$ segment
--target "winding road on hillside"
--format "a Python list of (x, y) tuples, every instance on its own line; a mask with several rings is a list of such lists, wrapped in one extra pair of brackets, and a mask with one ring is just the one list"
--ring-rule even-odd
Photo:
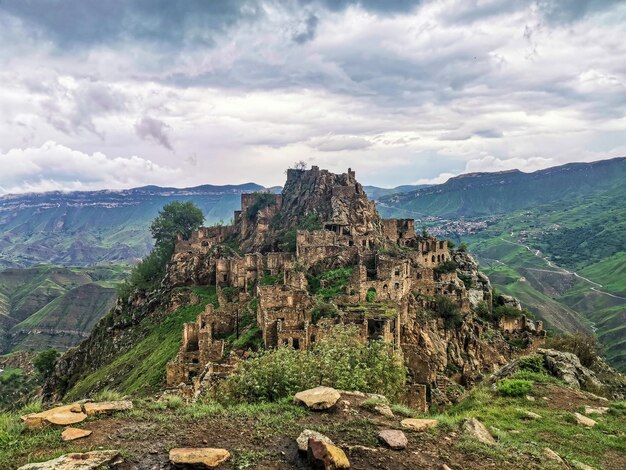
[[(525, 269), (534, 271), (555, 273), (556, 274), (571, 275), (595, 286), (602, 288), (602, 285), (585, 277), (580, 275), (574, 271), (570, 271), (554, 264), (548, 257), (542, 255), (541, 251), (519, 242), (514, 242), (501, 237), (499, 239), (507, 243), (522, 246), (534, 255), (545, 261), (548, 265), (550, 267), (557, 269), (559, 271), (534, 268), (525, 268)], [(590, 290), (615, 298), (623, 300), (626, 300), (626, 297), (621, 296), (597, 289), (596, 287), (590, 287)], [(512, 232), (510, 236), (514, 236)]]

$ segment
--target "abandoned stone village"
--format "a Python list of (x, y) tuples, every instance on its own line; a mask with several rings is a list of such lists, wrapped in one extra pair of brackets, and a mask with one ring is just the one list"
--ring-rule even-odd
[[(542, 324), (521, 316), (502, 318), (496, 325), (480, 320), (474, 312), (483, 305), (490, 309), (493, 302), (490, 283), (469, 254), (449, 248), (447, 241), (416, 233), (414, 219), (382, 219), (350, 169), (345, 174), (334, 174), (314, 166), (309, 170), (289, 169), (283, 194), (258, 193), (241, 195), (241, 210), (235, 212), (232, 225), (200, 228), (187, 240), (179, 239), (165, 278), (170, 286), (216, 286), (220, 308), (208, 305), (195, 321), (184, 325), (182, 345), (176, 358), (168, 364), (166, 374), (167, 386), (191, 397), (233, 372), (246, 353), (231, 347), (227, 339), (254, 333), (265, 348), (309, 348), (322, 338), (331, 326), (339, 323), (356, 327), (362, 341), (382, 340), (391, 344), (404, 358), (411, 381), (407, 388), (406, 403), (417, 409), (426, 410), (431, 402), (448, 403), (460, 384), (467, 386), (506, 363), (514, 353), (511, 339), (523, 342), (529, 351), (540, 346), (543, 340)], [(435, 312), (442, 298), (450, 299), (460, 319), (453, 329)], [(509, 304), (521, 311), (518, 301), (501, 295), (496, 303)]]

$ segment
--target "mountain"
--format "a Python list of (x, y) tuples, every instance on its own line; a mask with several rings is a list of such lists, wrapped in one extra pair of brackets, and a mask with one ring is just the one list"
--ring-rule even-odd
[(410, 192), (420, 189), (425, 188), (431, 185), (405, 185), (399, 186), (392, 188), (385, 188), (367, 185), (362, 187), (371, 200), (377, 200), (384, 196), (395, 194)]
[(124, 271), (118, 268), (101, 268), (88, 269), (47, 266), (38, 266), (25, 269), (8, 269), (0, 272), (0, 354), (21, 350), (41, 350), (53, 347), (58, 350), (64, 350), (79, 343), (86, 337), (100, 318), (111, 309), (116, 299), (115, 285), (124, 277)]
[(421, 224), (434, 234), (467, 243), (498, 290), (517, 297), (551, 328), (562, 331), (595, 331), (611, 363), (626, 370), (626, 350), (622, 347), (626, 342), (626, 248), (626, 157), (589, 163), (575, 163), (526, 174), (518, 171), (461, 175), (442, 184), (412, 192), (380, 198), (378, 206), (382, 214), (399, 216), (422, 215)]
[(380, 197), (378, 204), (381, 213), (386, 216), (411, 217), (422, 217), (435, 216), (451, 218), (485, 216), (494, 214), (511, 212), (520, 209), (559, 200), (565, 195), (580, 195), (591, 194), (608, 186), (622, 183), (626, 177), (626, 157), (588, 163), (573, 163), (529, 173), (524, 173), (518, 170), (489, 173), (470, 173), (451, 178), (446, 183), (403, 193)]
[(148, 228), (150, 223), (165, 204), (174, 200), (193, 201), (204, 212), (206, 225), (228, 220), (240, 202), (240, 194), (264, 190), (262, 186), (252, 183), (238, 185), (215, 186), (209, 185), (181, 189), (150, 186), (121, 191), (59, 192), (0, 196), (0, 267), (24, 267), (41, 263), (71, 266), (90, 266), (104, 263), (133, 261), (146, 255), (152, 247), (152, 240)]

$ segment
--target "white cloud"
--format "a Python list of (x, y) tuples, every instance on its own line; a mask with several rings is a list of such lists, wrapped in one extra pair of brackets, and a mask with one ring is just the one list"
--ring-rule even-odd
[(180, 170), (164, 167), (136, 156), (111, 158), (101, 153), (86, 154), (49, 140), (40, 147), (14, 148), (5, 153), (0, 153), (0, 168), (2, 168), (2, 183), (0, 187), (0, 194), (32, 192), (55, 190), (75, 190), (118, 189), (150, 184), (167, 184), (180, 176)]
[[(626, 146), (626, 44), (622, 39), (626, 5), (589, 6), (580, 11), (538, 7), (535, 2), (494, 0), (473, 2), (470, 9), (458, 0), (428, 1), (384, 14), (389, 2), (341, 2), (342, 8), (326, 1), (248, 2), (245, 16), (238, 7), (228, 8), (225, 20), (212, 30), (170, 29), (160, 37), (149, 27), (188, 21), (197, 26), (206, 17), (174, 12), (160, 24), (157, 10), (130, 9), (141, 29), (136, 35), (120, 32), (118, 18), (107, 20), (107, 28), (113, 28), (114, 40), (84, 25), (76, 30), (59, 31), (42, 41), (42, 35), (65, 21), (66, 13), (53, 19), (32, 13), (14, 20), (0, 9), (0, 60), (0, 147), (18, 168), (21, 155), (7, 149), (36, 149), (51, 140), (91, 155), (136, 155), (163, 170), (152, 174), (168, 175), (163, 184), (178, 186), (211, 183), (255, 182), (270, 185), (283, 183), (285, 166), (302, 159), (342, 172), (350, 165), (365, 182), (389, 187), (411, 182), (437, 181), (464, 171), (486, 171), (519, 168), (526, 171), (568, 162), (620, 156)], [(89, 173), (76, 171), (77, 179), (49, 177), (44, 169), (34, 182), (44, 189), (44, 180), (69, 188), (77, 184), (92, 185)], [(21, 188), (26, 185), (0, 170), (0, 186)], [(101, 175), (102, 184), (134, 184), (115, 175)], [(111, 166), (100, 165), (100, 172), (115, 171)], [(165, 172), (173, 165), (181, 169), (172, 173)]]

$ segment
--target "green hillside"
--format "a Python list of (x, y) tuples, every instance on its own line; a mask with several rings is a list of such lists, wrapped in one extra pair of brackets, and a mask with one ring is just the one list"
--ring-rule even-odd
[(536, 205), (561, 200), (564, 195), (580, 197), (590, 194), (595, 194), (598, 190), (614, 184), (622, 184), (626, 176), (626, 157), (589, 163), (576, 163), (525, 174), (517, 170), (493, 173), (473, 173), (452, 178), (445, 183), (413, 191), (381, 197), (379, 201), (379, 208), (384, 216), (411, 217), (419, 218), (428, 216), (453, 217), (468, 217), (485, 216), (501, 213), (507, 213)]
[(439, 236), (467, 242), (496, 288), (501, 292), (516, 296), (552, 329), (569, 332), (583, 330), (596, 332), (610, 362), (626, 370), (626, 214), (626, 158), (620, 158), (587, 164), (572, 164), (528, 174), (516, 171), (499, 173), (464, 175), (450, 180), (445, 184), (380, 199), (379, 207), (385, 216), (418, 217), (417, 227), (426, 226)]
[(44, 265), (26, 269), (8, 269), (0, 272), (0, 350), (0, 354), (20, 350), (41, 350), (51, 347), (63, 350), (75, 345), (89, 333), (97, 321), (113, 306), (116, 296), (115, 286), (125, 275), (128, 268), (113, 266), (91, 268), (68, 268)]
[(126, 262), (141, 258), (149, 252), (152, 246), (152, 240), (148, 228), (150, 223), (164, 205), (175, 200), (182, 201), (193, 201), (203, 212), (207, 225), (230, 220), (234, 210), (239, 208), (241, 193), (263, 190), (262, 186), (251, 183), (237, 186), (206, 186), (184, 189), (149, 187), (123, 191), (108, 191), (57, 193), (47, 193), (0, 197), (0, 267), (26, 267), (41, 263), (69, 266), (91, 266), (100, 264)]

